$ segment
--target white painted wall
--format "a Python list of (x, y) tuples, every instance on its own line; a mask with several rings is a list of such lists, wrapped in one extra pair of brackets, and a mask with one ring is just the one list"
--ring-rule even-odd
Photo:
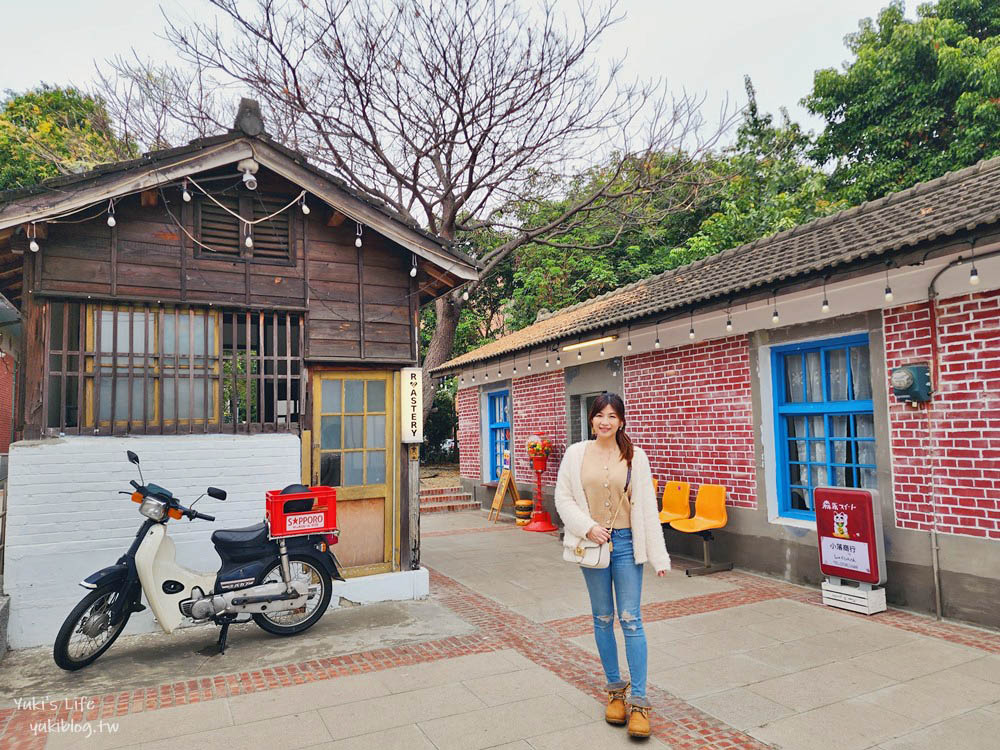
[[(118, 490), (131, 490), (129, 480), (139, 478), (136, 468), (126, 460), (126, 450), (134, 450), (140, 457), (144, 480), (169, 488), (186, 506), (211, 485), (227, 490), (228, 500), (221, 502), (205, 496), (195, 509), (217, 516), (216, 522), (172, 520), (168, 528), (177, 548), (177, 561), (191, 568), (214, 572), (220, 563), (209, 538), (213, 530), (250, 525), (264, 519), (264, 492), (300, 481), (300, 441), (297, 435), (249, 435), (212, 435), (121, 437), (70, 437), (38, 441), (23, 441), (11, 445), (4, 592), (12, 597), (8, 638), (12, 649), (51, 644), (66, 615), (87, 592), (77, 584), (90, 573), (113, 563), (128, 549), (143, 519), (136, 504)], [(148, 632), (157, 628), (148, 609), (132, 616), (126, 632)]]

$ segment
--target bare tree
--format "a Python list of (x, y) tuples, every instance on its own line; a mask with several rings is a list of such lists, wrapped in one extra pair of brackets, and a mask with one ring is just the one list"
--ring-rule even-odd
[[(182, 24), (167, 18), (166, 34), (182, 60), (178, 69), (158, 69), (137, 59), (117, 58), (101, 80), (102, 94), (128, 134), (159, 144), (179, 125), (177, 136), (218, 130), (233, 97), (250, 93), (261, 101), (267, 119), (288, 144), (341, 175), (353, 189), (453, 242), (464, 233), (487, 229), (504, 234), (505, 240), (480, 255), (484, 279), (510, 254), (530, 242), (560, 243), (595, 212), (615, 215), (620, 230), (685, 208), (704, 183), (696, 162), (729, 125), (725, 112), (707, 139), (701, 136), (700, 100), (684, 95), (670, 100), (661, 85), (622, 81), (621, 62), (601, 64), (595, 54), (601, 37), (619, 18), (616, 0), (582, 0), (572, 26), (548, 1), (528, 9), (518, 0), (252, 0), (206, 0), (218, 18), (212, 22)], [(463, 300), (460, 291), (435, 300), (437, 325), (423, 366), (427, 371), (449, 359)], [(512, 208), (518, 201), (561, 198), (563, 209), (546, 221), (526, 225)], [(598, 163), (601, 177), (583, 191), (566, 192), (571, 176)], [(428, 377), (424, 405), (428, 411), (435, 393)], [(654, 212), (647, 209), (653, 195), (661, 196)], [(664, 189), (674, 198), (664, 203)]]

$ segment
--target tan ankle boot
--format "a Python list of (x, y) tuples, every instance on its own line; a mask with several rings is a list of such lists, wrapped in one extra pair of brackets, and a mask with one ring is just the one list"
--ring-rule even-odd
[(605, 717), (607, 723), (615, 725), (624, 725), (626, 722), (626, 710), (625, 697), (628, 687), (628, 683), (624, 687), (617, 689), (608, 691), (608, 704)]
[(633, 737), (638, 737), (642, 738), (651, 736), (651, 729), (649, 719), (649, 708), (643, 706), (629, 705), (630, 710), (627, 729), (629, 735)]

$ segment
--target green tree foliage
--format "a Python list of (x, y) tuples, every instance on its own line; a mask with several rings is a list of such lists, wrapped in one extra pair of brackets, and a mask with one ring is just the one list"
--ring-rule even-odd
[(832, 198), (826, 174), (808, 163), (809, 137), (782, 111), (781, 125), (775, 125), (772, 115), (759, 113), (751, 80), (745, 80), (748, 103), (733, 146), (726, 151), (724, 159), (714, 167), (725, 179), (718, 198), (719, 208), (706, 218), (695, 232), (669, 254), (668, 267), (676, 267), (796, 226), (847, 207), (847, 202)]
[(802, 101), (809, 110), (827, 121), (810, 155), (819, 165), (833, 163), (832, 186), (852, 203), (875, 198), (1000, 154), (1000, 0), (946, 0), (919, 6), (916, 20), (905, 20), (903, 1), (895, 0), (873, 20), (864, 18), (857, 31), (845, 40), (854, 57), (841, 71), (830, 69), (816, 71), (812, 93)]
[(100, 163), (134, 157), (134, 149), (114, 136), (103, 102), (72, 87), (61, 88), (44, 85), (20, 94), (9, 92), (0, 104), (0, 189), (23, 187), (60, 174), (84, 171)]

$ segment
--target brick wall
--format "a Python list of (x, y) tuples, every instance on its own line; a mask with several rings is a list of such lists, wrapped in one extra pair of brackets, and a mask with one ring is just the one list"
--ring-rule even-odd
[[(934, 512), (929, 498), (936, 497), (938, 530), (942, 532), (1000, 539), (1000, 326), (1000, 292), (967, 295), (939, 302), (937, 320), (940, 370), (936, 382), (937, 391), (929, 405), (913, 408), (896, 401), (889, 384), (889, 407), (896, 521), (898, 527), (929, 530)], [(883, 315), (888, 377), (895, 366), (932, 362), (931, 316), (929, 302), (887, 309)]]
[(8, 354), (0, 358), (0, 454), (8, 453), (10, 443), (12, 424), (12, 414), (14, 379), (13, 375), (14, 365), (13, 358)]
[(481, 479), (480, 437), (481, 421), (479, 410), (479, 389), (474, 387), (457, 390), (456, 406), (458, 419), (458, 434), (460, 469), (460, 476), (477, 480)]
[[(128, 496), (115, 494), (120, 490), (130, 490), (129, 480), (138, 478), (138, 473), (125, 457), (126, 448), (140, 454), (145, 481), (163, 485), (188, 504), (211, 485), (226, 489), (230, 497), (224, 502), (204, 497), (195, 508), (218, 517), (216, 522), (174, 522), (169, 526), (179, 563), (196, 570), (217, 571), (220, 562), (209, 539), (213, 530), (244, 526), (264, 520), (264, 491), (299, 481), (301, 449), (298, 435), (279, 435), (233, 436), (216, 435), (120, 437), (76, 436), (53, 440), (19, 442), (11, 445), (8, 484), (8, 512), (4, 589), (11, 597), (9, 637), (12, 648), (51, 644), (64, 618), (85, 593), (77, 584), (87, 575), (114, 562), (128, 549), (143, 519)], [(156, 630), (149, 610), (132, 616), (127, 632)]]
[(756, 508), (756, 491), (749, 346), (746, 337), (731, 337), (672, 349), (625, 357), (624, 384), (629, 436), (650, 456), (653, 472), (662, 487), (665, 480), (689, 480), (693, 493), (700, 483), (720, 484), (727, 487), (727, 505)]
[(535, 482), (535, 474), (525, 446), (528, 437), (532, 434), (539, 434), (549, 439), (553, 445), (542, 480), (544, 485), (554, 485), (558, 474), (558, 467), (567, 443), (567, 426), (564, 373), (561, 369), (557, 371), (513, 379), (512, 384), (513, 427), (512, 438), (514, 462), (514, 474), (519, 482)]

